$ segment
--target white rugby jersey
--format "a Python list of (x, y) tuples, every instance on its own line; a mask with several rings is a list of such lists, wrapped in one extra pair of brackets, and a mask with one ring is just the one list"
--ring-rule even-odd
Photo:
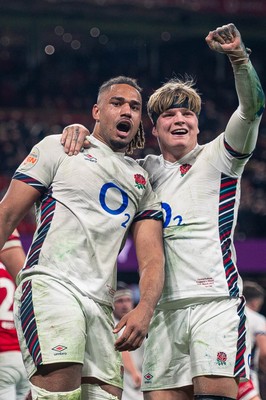
[(249, 156), (236, 153), (224, 140), (224, 133), (206, 145), (198, 145), (189, 153), (177, 162), (171, 163), (164, 160), (162, 156), (149, 155), (143, 160), (137, 160), (148, 172), (152, 186), (162, 202), (162, 206), (164, 213), (164, 244), (166, 261), (165, 284), (159, 305), (166, 307), (166, 303), (178, 300), (229, 296), (238, 297), (242, 292), (242, 281), (238, 273), (233, 239), (240, 194), (240, 177)]
[(83, 293), (104, 304), (112, 304), (113, 295), (116, 288), (116, 270), (117, 256), (123, 245), (131, 223), (139, 219), (150, 218), (161, 219), (161, 206), (149, 183), (147, 173), (133, 159), (112, 151), (109, 147), (93, 137), (90, 138), (91, 147), (74, 157), (70, 157), (65, 153), (60, 141), (61, 135), (53, 135), (45, 138), (33, 148), (30, 154), (18, 168), (13, 178), (24, 182), (38, 189), (41, 193), (40, 202), (37, 207), (37, 226), (31, 247), (28, 254), (26, 263), (19, 277), (19, 281), (30, 274), (47, 274), (63, 281), (71, 283)]
[(162, 156), (148, 156), (143, 160), (139, 160), (140, 164), (148, 171), (153, 189), (159, 195), (164, 213), (164, 242), (166, 262), (165, 267), (166, 278), (163, 292), (160, 302), (160, 307), (172, 307), (175, 301), (181, 304), (197, 302), (204, 298), (229, 297), (239, 297), (242, 293), (242, 281), (237, 270), (235, 249), (233, 242), (233, 236), (236, 223), (240, 197), (240, 179), (245, 166), (255, 146), (258, 134), (258, 129), (265, 104), (265, 97), (258, 76), (250, 61), (248, 63), (233, 67), (239, 106), (229, 120), (224, 132), (211, 142), (202, 146), (198, 145), (189, 153), (177, 162), (171, 163), (164, 160)]

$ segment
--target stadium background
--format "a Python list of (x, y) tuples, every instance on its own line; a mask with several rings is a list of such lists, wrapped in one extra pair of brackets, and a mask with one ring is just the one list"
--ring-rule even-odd
[[(6, 1), (0, 0), (0, 144), (1, 152), (0, 175), (0, 194), (2, 198), (16, 167), (24, 158), (34, 144), (48, 134), (61, 132), (63, 127), (70, 123), (79, 122), (92, 129), (93, 125), (90, 110), (95, 100), (98, 87), (105, 79), (122, 74), (136, 77), (143, 88), (144, 105), (155, 88), (171, 77), (189, 74), (195, 78), (203, 99), (203, 110), (200, 117), (200, 143), (204, 143), (223, 130), (230, 114), (237, 104), (231, 67), (225, 56), (210, 51), (204, 39), (209, 30), (233, 21), (240, 31), (246, 46), (252, 49), (251, 59), (257, 70), (265, 90), (266, 86), (266, 2), (262, 0), (78, 0), (14, 0)], [(242, 182), (242, 198), (236, 234), (239, 268), (243, 276), (258, 280), (266, 288), (266, 203), (265, 199), (266, 185), (266, 114), (263, 115), (257, 148), (245, 171)], [(136, 264), (134, 251), (129, 240), (126, 248), (119, 258), (119, 277), (132, 283), (137, 280)], [(139, 158), (150, 152), (158, 153), (157, 143), (150, 133), (151, 125), (144, 112), (144, 123), (146, 134), (146, 149), (134, 155)], [(32, 211), (19, 226), (26, 248), (34, 230), (34, 216)]]

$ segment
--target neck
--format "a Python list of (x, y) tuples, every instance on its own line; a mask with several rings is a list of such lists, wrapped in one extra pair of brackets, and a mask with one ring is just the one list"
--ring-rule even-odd
[(173, 163), (177, 162), (191, 152), (195, 148), (197, 144), (192, 148), (190, 149), (187, 148), (183, 149), (176, 149), (169, 151), (167, 149), (161, 150), (163, 157), (166, 161)]
[(104, 144), (112, 150), (113, 152), (118, 153), (125, 154), (127, 146), (125, 148), (125, 144), (117, 141), (111, 140), (113, 139), (108, 140), (108, 142), (99, 134), (98, 133), (93, 131), (91, 136), (92, 136)]

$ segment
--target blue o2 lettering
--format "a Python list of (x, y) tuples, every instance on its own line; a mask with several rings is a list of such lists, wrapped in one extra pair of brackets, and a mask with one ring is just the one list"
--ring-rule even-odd
[(177, 224), (178, 226), (181, 225), (182, 221), (182, 216), (180, 215), (178, 215), (172, 219), (175, 221), (177, 220)]
[(165, 212), (165, 222), (164, 220), (163, 228), (167, 227), (169, 225), (172, 215), (172, 211), (170, 205), (167, 203), (162, 202), (161, 207), (162, 205), (162, 207)]
[[(103, 185), (100, 191), (100, 193), (99, 197), (100, 203), (104, 210), (109, 213), (115, 215), (121, 214), (127, 208), (128, 204), (128, 196), (126, 192), (113, 183), (110, 182)], [(122, 198), (122, 203), (120, 207), (116, 209), (112, 209), (108, 207), (105, 200), (107, 192), (110, 188), (114, 188), (119, 191), (120, 191)]]
[(129, 221), (130, 217), (131, 216), (127, 213), (125, 214), (126, 220), (120, 225), (125, 228), (126, 228), (127, 222)]
[[(165, 218), (163, 226), (163, 228), (166, 228), (169, 224), (172, 218), (172, 211), (171, 206), (167, 203), (162, 202), (162, 207), (165, 213)], [(182, 216), (180, 215), (173, 217), (173, 220), (178, 222), (176, 224), (177, 226), (181, 225), (182, 221)]]
[[(129, 202), (127, 193), (112, 182), (110, 182), (103, 185), (100, 191), (99, 200), (102, 207), (105, 211), (113, 215), (117, 215), (121, 214), (125, 211), (127, 207)], [(108, 190), (110, 190), (113, 189), (118, 190), (121, 194), (121, 204), (118, 208), (114, 209), (112, 209), (106, 205), (106, 200)], [(126, 228), (126, 225), (130, 218), (130, 215), (127, 213), (125, 213), (125, 221), (120, 225)]]

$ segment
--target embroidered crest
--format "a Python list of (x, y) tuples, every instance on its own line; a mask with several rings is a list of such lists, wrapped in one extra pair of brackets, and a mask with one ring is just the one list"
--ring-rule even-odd
[(89, 161), (97, 163), (97, 158), (96, 158), (90, 154), (85, 154), (84, 157), (84, 159)]
[(184, 164), (180, 166), (180, 170), (182, 178), (186, 173), (187, 173), (192, 166), (193, 165), (188, 164)]
[(217, 355), (217, 361), (218, 365), (226, 365), (227, 357), (226, 353), (222, 352), (218, 352)]
[(147, 183), (144, 177), (140, 174), (135, 174), (134, 176), (135, 182), (135, 186), (139, 189), (145, 189), (146, 183)]

